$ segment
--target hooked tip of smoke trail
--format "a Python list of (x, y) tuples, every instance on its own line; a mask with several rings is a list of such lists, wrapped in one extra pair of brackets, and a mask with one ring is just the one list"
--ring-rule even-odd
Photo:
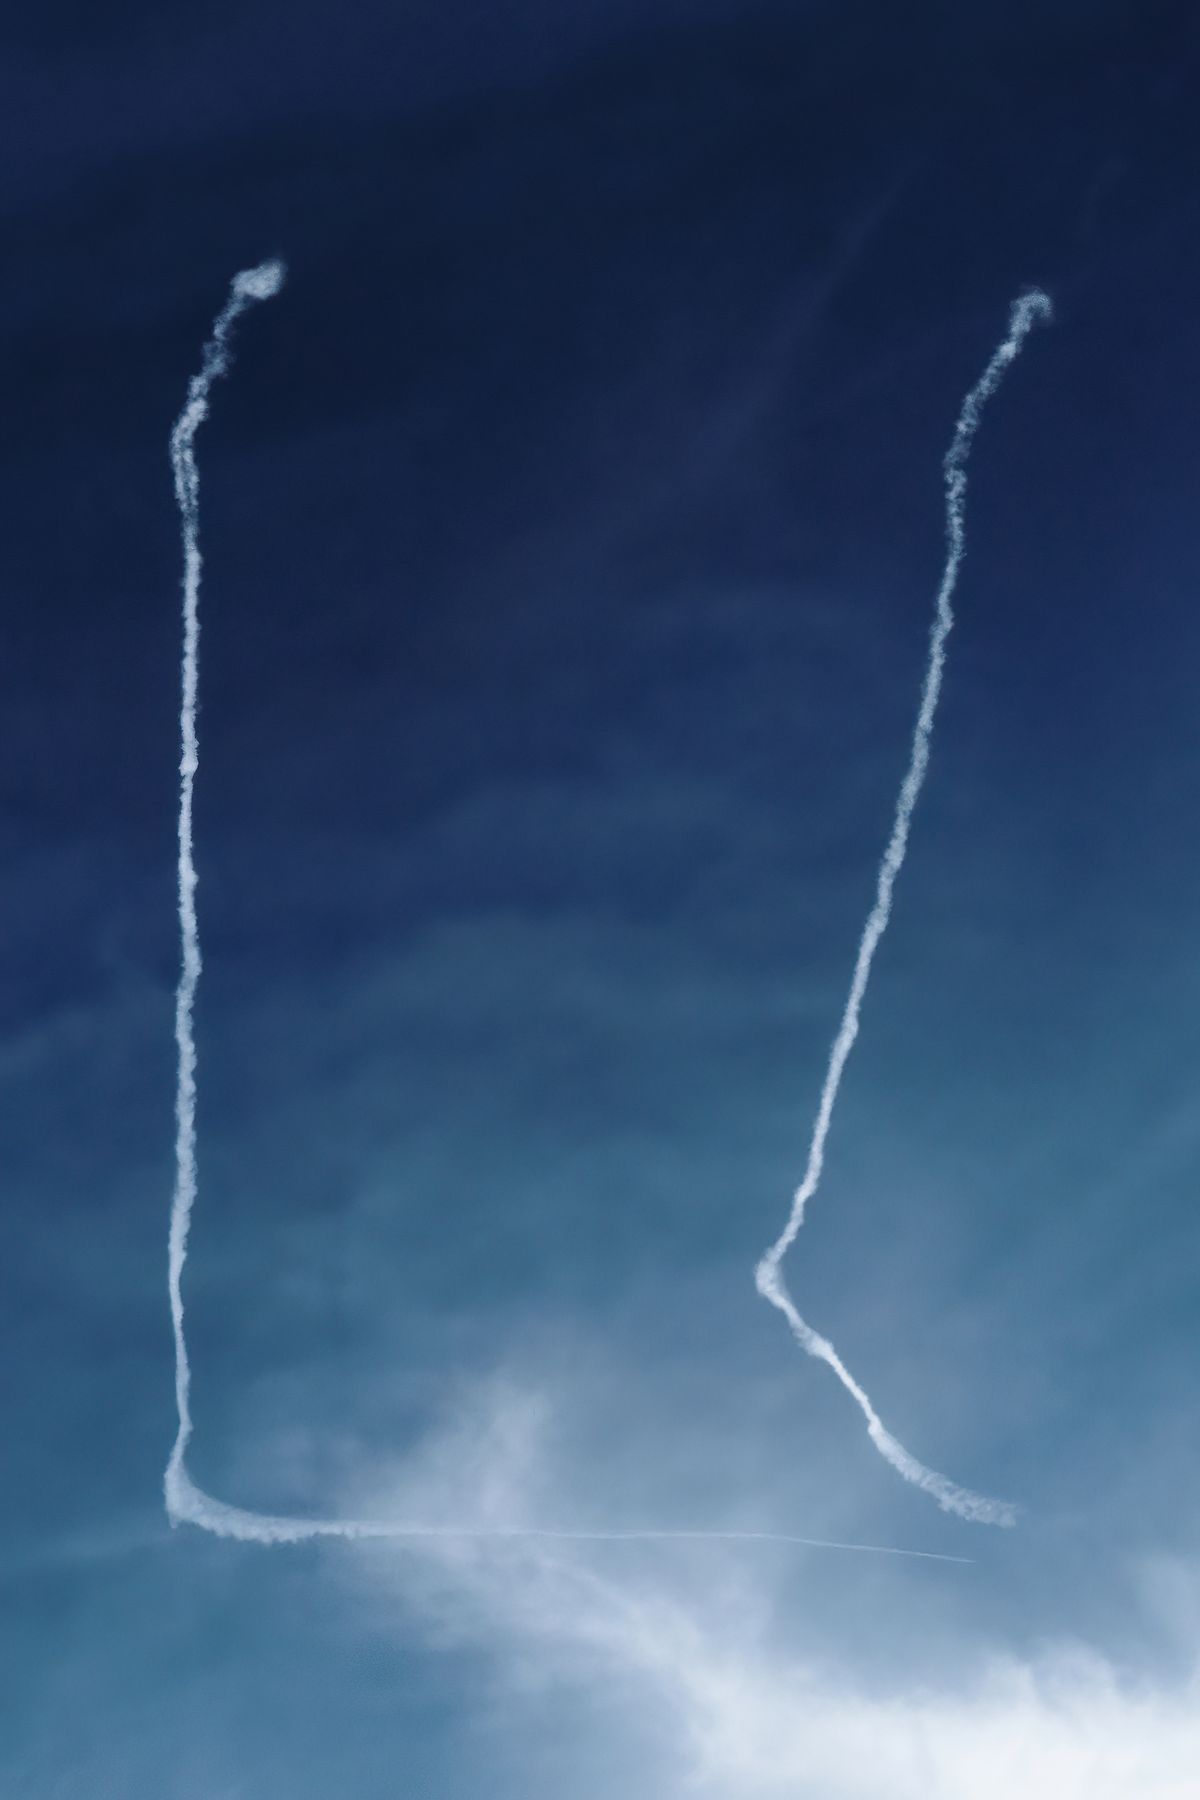
[(1035, 323), (1050, 324), (1054, 319), (1054, 304), (1049, 294), (1034, 284), (1022, 291), (1013, 302), (1011, 319), (1013, 327), (1022, 333)]
[(286, 264), (280, 259), (269, 259), (252, 268), (238, 272), (233, 279), (233, 289), (238, 296), (256, 301), (264, 301), (276, 295), (283, 286), (286, 276)]

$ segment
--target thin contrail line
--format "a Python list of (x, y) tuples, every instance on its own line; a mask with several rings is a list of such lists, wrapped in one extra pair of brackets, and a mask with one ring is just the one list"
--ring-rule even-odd
[(863, 1411), (874, 1446), (903, 1477), (933, 1496), (942, 1508), (972, 1521), (1008, 1526), (1016, 1520), (1012, 1504), (977, 1494), (920, 1463), (884, 1426), (867, 1393), (847, 1369), (832, 1344), (801, 1317), (782, 1279), (781, 1262), (801, 1229), (806, 1206), (819, 1187), (829, 1129), (844, 1069), (859, 1030), (860, 1013), (876, 950), (889, 922), (894, 886), (905, 859), (913, 811), (926, 776), (934, 720), (942, 683), (946, 641), (954, 622), (951, 601), (965, 553), (966, 467), (983, 406), (995, 391), (1034, 323), (1052, 318), (1051, 302), (1046, 294), (1034, 288), (1020, 295), (1012, 306), (1008, 333), (963, 402), (944, 462), (947, 554), (937, 597), (926, 668), (908, 766), (899, 791), (891, 834), (878, 873), (875, 900), (862, 933), (846, 1005), (830, 1054), (804, 1172), (784, 1228), (756, 1267), (756, 1284), (760, 1293), (781, 1311), (805, 1353), (826, 1362)]
[[(181, 750), (178, 828), (178, 909), (182, 958), (175, 1013), (177, 1056), (175, 1179), (169, 1227), (168, 1286), (174, 1340), (177, 1431), (164, 1474), (166, 1512), (172, 1524), (191, 1523), (221, 1537), (274, 1545), (319, 1539), (598, 1543), (692, 1541), (781, 1544), (957, 1563), (972, 1560), (942, 1553), (760, 1531), (675, 1528), (594, 1530), (542, 1527), (483, 1527), (388, 1520), (308, 1519), (259, 1513), (217, 1500), (195, 1485), (184, 1462), (193, 1431), (182, 1287), (190, 1224), (198, 1192), (194, 1007), (202, 964), (197, 910), (193, 834), (193, 800), (198, 761), (199, 598), (202, 562), (199, 546), (199, 479), (194, 450), (195, 433), (207, 415), (211, 384), (228, 370), (231, 331), (242, 311), (277, 294), (285, 278), (284, 264), (270, 261), (236, 274), (171, 435), (171, 455), (183, 542), (183, 642), (180, 721)], [(890, 889), (903, 856), (910, 810), (920, 785), (940, 671), (941, 641), (949, 627), (949, 594), (961, 555), (961, 468), (981, 404), (1018, 348), (1035, 311), (1049, 306), (1042, 295), (1030, 295), (1015, 307), (1012, 333), (967, 401), (947, 464), (952, 558), (938, 603), (948, 621), (935, 640), (913, 759), (880, 883), (880, 897), (865, 934), (847, 1011), (827, 1082), (810, 1161), (811, 1186), (800, 1191), (789, 1226), (760, 1266), (760, 1287), (786, 1311), (806, 1348), (830, 1361), (867, 1413), (873, 1436), (918, 1470), (923, 1485), (952, 1486), (923, 1469), (884, 1432), (865, 1395), (844, 1369), (833, 1350), (799, 1319), (778, 1278), (778, 1263), (799, 1228), (804, 1201), (815, 1187), (836, 1088), (854, 1034), (871, 955), (886, 922)]]

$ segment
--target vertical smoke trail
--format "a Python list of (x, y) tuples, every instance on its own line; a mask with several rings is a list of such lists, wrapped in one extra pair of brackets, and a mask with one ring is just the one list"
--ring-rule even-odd
[(806, 1169), (782, 1232), (755, 1269), (757, 1290), (783, 1313), (800, 1346), (810, 1355), (826, 1362), (859, 1405), (876, 1448), (903, 1477), (932, 1495), (943, 1509), (975, 1521), (1006, 1526), (1014, 1522), (1013, 1506), (966, 1490), (920, 1463), (885, 1429), (868, 1395), (846, 1368), (831, 1343), (808, 1325), (795, 1307), (781, 1275), (782, 1260), (801, 1229), (806, 1205), (819, 1186), (828, 1134), (844, 1069), (859, 1030), (860, 1012), (876, 950), (889, 922), (895, 882), (905, 859), (912, 817), (927, 771), (932, 730), (942, 682), (946, 640), (954, 622), (951, 601), (965, 552), (964, 524), (968, 458), (985, 402), (992, 396), (1034, 324), (1052, 318), (1051, 302), (1036, 288), (1021, 295), (1012, 305), (1008, 334), (995, 351), (979, 380), (965, 397), (944, 462), (947, 554), (937, 598), (925, 675), (908, 767), (899, 792), (892, 830), (878, 873), (876, 897), (862, 934), (845, 1009), (832, 1046), (809, 1149)]
[(191, 1216), (197, 1193), (196, 1134), (196, 1055), (192, 1012), (202, 963), (195, 898), (197, 878), (193, 855), (193, 788), (198, 765), (197, 730), (199, 603), (201, 560), (199, 545), (199, 477), (193, 448), (196, 431), (207, 415), (210, 384), (228, 369), (230, 335), (237, 318), (251, 305), (277, 294), (286, 275), (283, 262), (272, 260), (236, 274), (203, 352), (201, 370), (191, 379), (185, 404), (171, 433), (171, 458), (182, 527), (184, 640), (181, 689), (181, 778), (178, 823), (178, 896), (182, 962), (176, 997), (175, 1034), (178, 1055), (176, 1100), (175, 1183), (170, 1216), (168, 1281), (175, 1350), (175, 1382), (178, 1428), (164, 1477), (167, 1512), (173, 1523), (188, 1515), (187, 1492), (191, 1487), (182, 1463), (193, 1428), (190, 1410), (190, 1370), (184, 1333), (181, 1283)]

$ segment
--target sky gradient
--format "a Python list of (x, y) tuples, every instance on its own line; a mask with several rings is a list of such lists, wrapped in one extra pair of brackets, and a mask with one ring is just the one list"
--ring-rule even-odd
[[(0, 1390), (9, 1476), (0, 1489), (0, 1784), (14, 1796), (224, 1800), (265, 1794), (675, 1800), (1188, 1796), (1200, 1763), (1200, 1464), (1195, 1429), (1199, 750), (1193, 441), (1200, 368), (1195, 25), (1182, 5), (917, 9), (599, 3), (547, 11), (511, 0), (490, 8), (218, 8), (184, 26), (151, 9), (53, 6), (3, 28), (4, 225), (0, 722), (6, 939), (0, 957)], [(451, 1518), (480, 1526), (739, 1530), (901, 1546), (975, 1559), (966, 1565), (760, 1543), (235, 1545), (165, 1522), (161, 1475), (175, 1429), (165, 1243), (172, 1176), (181, 555), (167, 440), (233, 272), (274, 255), (289, 264), (282, 294), (248, 315), (198, 441), (205, 563), (195, 832), (205, 969), (197, 1006), (200, 1195), (186, 1276), (197, 1482), (230, 1504), (277, 1514)], [(789, 1286), (917, 1457), (1021, 1509), (1009, 1533), (948, 1518), (875, 1455), (854, 1405), (754, 1292), (754, 1264), (787, 1218), (908, 749), (944, 546), (941, 464), (961, 401), (1034, 282), (1056, 306), (988, 407), (972, 457), (967, 542), (930, 772)]]

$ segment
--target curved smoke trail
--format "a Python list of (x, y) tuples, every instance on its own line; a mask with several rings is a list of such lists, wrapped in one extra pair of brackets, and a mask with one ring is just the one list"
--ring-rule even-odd
[(802, 1228), (805, 1209), (820, 1183), (828, 1134), (844, 1069), (859, 1030), (861, 1008), (876, 951), (889, 922), (895, 882), (905, 860), (913, 812), (927, 773), (933, 725), (942, 683), (946, 641), (954, 622), (951, 602), (965, 552), (965, 507), (968, 458), (985, 402), (992, 396), (1034, 324), (1053, 317), (1047, 294), (1033, 288), (1013, 302), (1008, 333), (963, 401), (949, 450), (944, 459), (947, 552), (932, 625), (927, 663), (907, 770), (898, 795), (892, 830), (879, 868), (875, 900), (863, 930), (845, 1008), (831, 1050), (810, 1144), (806, 1168), (783, 1230), (756, 1266), (757, 1291), (782, 1312), (804, 1352), (827, 1363), (864, 1413), (870, 1437), (882, 1456), (907, 1480), (930, 1494), (943, 1509), (977, 1522), (1011, 1526), (1016, 1514), (1011, 1504), (976, 1494), (922, 1464), (886, 1430), (865, 1390), (848, 1371), (832, 1344), (800, 1316), (782, 1278), (781, 1262)]

